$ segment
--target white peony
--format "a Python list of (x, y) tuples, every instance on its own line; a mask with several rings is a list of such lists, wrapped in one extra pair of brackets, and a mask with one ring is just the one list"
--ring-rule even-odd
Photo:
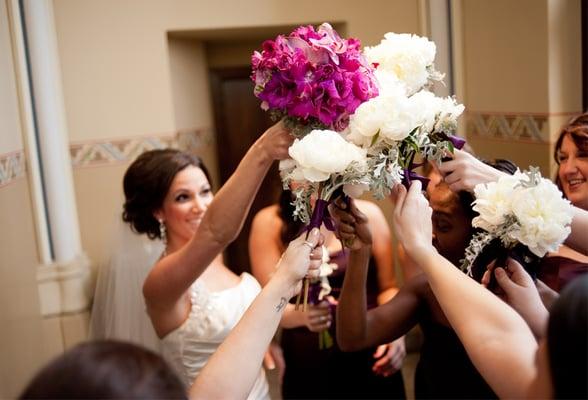
[(439, 107), (437, 115), (437, 120), (435, 124), (434, 130), (440, 132), (450, 133), (455, 131), (457, 127), (457, 121), (458, 117), (462, 114), (465, 109), (463, 105), (458, 103), (453, 97), (447, 97), (445, 98), (441, 98), (439, 102)]
[(524, 244), (537, 256), (542, 257), (548, 252), (555, 252), (571, 232), (569, 225), (572, 219), (572, 209), (568, 200), (562, 198), (561, 191), (550, 181), (542, 178), (537, 186), (527, 187), (520, 187), (513, 193), (512, 202), (512, 212), (516, 218), (519, 228), (508, 233), (509, 237)]
[(381, 95), (363, 103), (356, 109), (354, 114), (350, 116), (350, 120), (348, 128), (349, 134), (346, 139), (359, 146), (366, 147), (370, 146), (373, 137), (378, 133), (386, 118), (386, 111)]
[(422, 122), (422, 111), (408, 98), (402, 92), (394, 91), (384, 95), (380, 95), (360, 105), (355, 112), (350, 118), (348, 140), (362, 147), (371, 147), (374, 135), (379, 134), (379, 140), (382, 140), (390, 144), (405, 139), (413, 129), (419, 126)]
[(494, 232), (499, 226), (505, 222), (508, 215), (511, 214), (513, 193), (522, 175), (519, 171), (517, 174), (502, 177), (496, 182), (492, 182), (485, 184), (479, 184), (474, 188), (474, 192), (476, 199), (474, 202), (473, 210), (480, 214), (472, 220), (473, 227), (481, 228), (489, 232)]
[(336, 132), (328, 130), (314, 130), (301, 139), (296, 139), (289, 149), (289, 156), (296, 161), (297, 165), (296, 170), (293, 174), (312, 182), (320, 182), (328, 180), (332, 174), (344, 172), (352, 163), (357, 163), (365, 168), (366, 158), (366, 151), (363, 149), (347, 141)]
[(436, 46), (434, 42), (428, 40), (427, 38), (409, 34), (398, 34), (389, 32), (385, 34), (384, 38), (379, 45), (364, 48), (364, 52), (369, 62), (378, 64), (377, 68), (395, 75), (397, 79), (403, 83), (407, 96), (416, 92), (426, 84), (431, 76), (431, 72), (436, 52)]

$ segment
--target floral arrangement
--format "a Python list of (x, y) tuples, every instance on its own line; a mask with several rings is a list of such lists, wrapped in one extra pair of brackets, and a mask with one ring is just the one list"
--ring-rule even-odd
[[(292, 192), (296, 195), (294, 217), (309, 225), (308, 230), (319, 226), (324, 222), (328, 227), (331, 223), (326, 208), (336, 191), (347, 185), (354, 185), (369, 184), (366, 154), (365, 150), (347, 141), (339, 133), (328, 130), (314, 130), (301, 139), (295, 139), (289, 150), (290, 159), (280, 162), (280, 170), (282, 179), (285, 189), (294, 186), (298, 187)], [(312, 217), (310, 213), (310, 197), (315, 193), (317, 197)]]
[[(378, 199), (390, 194), (391, 187), (401, 182), (407, 185), (414, 179), (427, 180), (414, 172), (420, 158), (439, 161), (456, 147), (461, 148), (465, 142), (453, 135), (457, 127), (457, 119), (465, 109), (452, 98), (439, 98), (426, 89), (432, 82), (442, 80), (443, 76), (434, 69), (435, 43), (417, 35), (387, 33), (379, 45), (361, 50), (358, 39), (343, 39), (325, 22), (315, 30), (312, 26), (301, 26), (288, 35), (264, 42), (262, 51), (252, 55), (252, 79), (255, 83), (254, 93), (262, 102), (260, 106), (275, 118), (284, 118), (286, 125), (298, 137), (288, 151), (292, 159), (281, 162), (280, 171), (285, 190), (294, 186), (294, 217), (305, 223), (308, 230), (323, 225), (333, 230), (327, 206), (336, 196), (344, 195), (358, 197), (368, 189)], [(308, 280), (304, 280), (305, 304), (308, 296)], [(311, 208), (311, 196), (317, 200)]]
[[(297, 187), (293, 192), (295, 196), (294, 205), (294, 218), (300, 219), (306, 226), (307, 232), (315, 227), (319, 228), (324, 224), (328, 230), (335, 230), (327, 207), (329, 203), (338, 191), (343, 189), (344, 185), (359, 185), (368, 183), (368, 176), (366, 154), (365, 150), (347, 141), (337, 132), (329, 130), (313, 130), (301, 139), (296, 139), (289, 149), (291, 159), (280, 161), (280, 172), (285, 189), (292, 187)], [(303, 285), (304, 310), (308, 302), (309, 280), (305, 279)], [(311, 215), (311, 195), (317, 195)], [(298, 308), (300, 301), (300, 295), (296, 304)]]
[(438, 162), (455, 148), (461, 148), (466, 141), (453, 135), (457, 127), (457, 118), (463, 113), (464, 107), (456, 102), (453, 97), (439, 98), (426, 88), (433, 81), (442, 80), (443, 75), (436, 71), (433, 63), (436, 51), (435, 44), (427, 39), (415, 35), (388, 33), (378, 46), (367, 47), (364, 51), (368, 60), (378, 66), (375, 73), (378, 80), (379, 95), (361, 104), (350, 118), (350, 125), (345, 133), (348, 140), (366, 149), (368, 156), (368, 168), (370, 172), (370, 189), (376, 198), (382, 198), (388, 195), (392, 186), (397, 183), (402, 182), (408, 186), (413, 179), (420, 179), (425, 185), (427, 180), (412, 171), (420, 165), (415, 162), (417, 156)]
[(324, 23), (315, 30), (313, 26), (301, 26), (286, 36), (280, 35), (274, 40), (265, 41), (261, 52), (255, 51), (252, 56), (252, 79), (255, 83), (254, 94), (262, 101), (261, 108), (270, 111), (275, 119), (286, 118), (286, 124), (296, 135), (301, 136), (313, 129), (329, 129), (341, 132), (348, 124), (349, 117), (359, 105), (378, 94), (373, 65), (368, 63), (360, 49), (360, 41), (354, 38), (342, 39), (328, 23)]
[(518, 172), (513, 175), (503, 176), (496, 182), (477, 185), (474, 190), (476, 199), (472, 209), (480, 214), (472, 220), (472, 225), (483, 230), (474, 235), (465, 253), (465, 258), (462, 262), (462, 268), (472, 277), (472, 265), (485, 247), (494, 240), (499, 239), (504, 249), (509, 250), (520, 244), (525, 245), (531, 253), (538, 257), (542, 257), (548, 252), (555, 252), (567, 237), (571, 230), (569, 226), (572, 220), (572, 208), (569, 201), (563, 198), (558, 188), (549, 180), (542, 178), (538, 169), (532, 167), (527, 173)]

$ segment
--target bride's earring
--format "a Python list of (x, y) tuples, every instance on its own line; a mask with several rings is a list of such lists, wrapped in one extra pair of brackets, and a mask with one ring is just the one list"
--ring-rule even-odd
[(158, 221), (159, 223), (160, 238), (166, 248), (167, 246), (167, 234), (166, 227), (162, 219)]

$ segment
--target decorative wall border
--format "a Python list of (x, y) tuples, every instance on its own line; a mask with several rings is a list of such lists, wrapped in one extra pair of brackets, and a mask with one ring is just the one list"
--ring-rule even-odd
[(541, 143), (549, 143), (549, 134), (548, 115), (528, 114), (504, 114), (467, 112), (466, 117), (467, 135), (469, 136), (496, 139), (523, 141), (529, 141)]
[(0, 154), (0, 188), (9, 184), (25, 176), (26, 170), (25, 156), (23, 150), (16, 151), (4, 154)]
[(170, 134), (156, 135), (95, 141), (72, 143), (70, 146), (70, 154), (73, 168), (113, 165), (130, 162), (143, 152), (154, 149), (167, 148), (179, 148), (186, 151), (197, 151), (201, 148), (210, 144), (213, 140), (212, 129), (208, 128), (183, 130)]
[[(512, 141), (519, 141), (546, 144), (550, 143), (552, 136), (550, 132), (554, 127), (550, 125), (550, 121), (557, 125), (564, 119), (570, 118), (579, 113), (510, 113), (482, 112), (468, 111), (466, 114), (466, 128), (467, 136), (474, 137)], [(557, 118), (557, 122), (552, 120)]]

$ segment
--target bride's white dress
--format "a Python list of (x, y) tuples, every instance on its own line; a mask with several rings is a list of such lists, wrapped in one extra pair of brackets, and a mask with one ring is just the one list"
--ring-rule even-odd
[[(180, 327), (166, 335), (162, 340), (162, 353), (164, 357), (171, 365), (187, 388), (192, 384), (207, 361), (237, 323), (261, 289), (259, 283), (249, 273), (242, 273), (239, 285), (217, 292), (210, 292), (200, 280), (196, 280), (190, 289), (191, 309), (189, 316)], [(259, 375), (248, 398), (253, 399), (269, 399), (269, 392), (264, 370), (260, 367)], [(227, 381), (232, 378), (227, 376)]]

